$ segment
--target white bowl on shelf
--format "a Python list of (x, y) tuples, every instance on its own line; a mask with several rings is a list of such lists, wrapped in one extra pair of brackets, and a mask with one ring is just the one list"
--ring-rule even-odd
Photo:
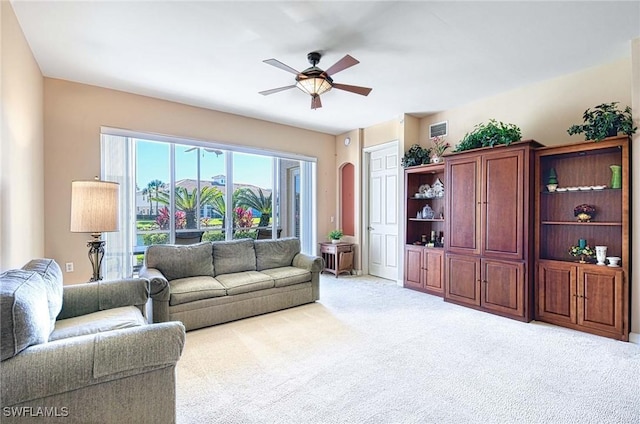
[(590, 187), (594, 190), (601, 190), (606, 188), (606, 185), (595, 185)]
[(579, 187), (567, 187), (567, 190), (570, 191), (578, 191), (579, 189)]
[(613, 267), (618, 267), (620, 266), (619, 263), (621, 259), (620, 257), (606, 257), (607, 261), (609, 262), (608, 266)]
[(563, 187), (560, 187), (556, 188), (556, 191), (559, 192), (563, 192), (567, 191), (567, 188)]
[(591, 190), (591, 186), (581, 186), (580, 185), (579, 190), (584, 191), (586, 191)]

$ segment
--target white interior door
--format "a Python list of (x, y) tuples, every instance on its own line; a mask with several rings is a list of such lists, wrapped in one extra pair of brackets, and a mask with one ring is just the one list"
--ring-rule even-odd
[(398, 183), (398, 161), (397, 146), (376, 150), (370, 152), (368, 165), (369, 173), (369, 221), (368, 225), (369, 235), (369, 252), (368, 256), (369, 274), (393, 280), (398, 279), (398, 199), (397, 195)]

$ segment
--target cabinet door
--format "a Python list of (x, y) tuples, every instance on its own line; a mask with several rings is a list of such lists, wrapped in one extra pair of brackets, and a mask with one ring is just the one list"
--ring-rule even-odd
[(482, 268), (481, 275), (481, 306), (486, 309), (496, 312), (517, 317), (524, 317), (525, 311), (525, 268), (523, 263), (519, 262), (512, 262), (486, 259), (482, 259), (481, 264)]
[(480, 155), (455, 159), (447, 160), (447, 179), (445, 192), (447, 201), (446, 207), (447, 217), (445, 240), (447, 251), (464, 254), (480, 254), (479, 242), (480, 238), (480, 192), (479, 188), (480, 168)]
[(538, 263), (537, 284), (536, 319), (559, 324), (576, 323), (576, 300), (577, 296), (576, 279), (577, 269), (575, 265), (569, 263), (555, 262), (542, 262)]
[(512, 150), (508, 151), (483, 155), (482, 159), (481, 206), (482, 239), (481, 246), (481, 255), (514, 260), (524, 260), (523, 248), (524, 224), (523, 202), (524, 190), (524, 150)]
[(624, 306), (624, 280), (623, 271), (603, 268), (595, 270), (584, 267), (578, 267), (577, 317), (579, 325), (597, 330), (623, 334)]
[(424, 281), (425, 287), (429, 292), (442, 295), (444, 291), (443, 280), (443, 252), (429, 249), (424, 249), (424, 259), (425, 277)]
[(465, 304), (476, 306), (480, 306), (480, 259), (475, 257), (461, 255), (447, 254), (445, 267), (447, 275), (445, 283), (445, 299)]
[(410, 288), (423, 288), (422, 279), (423, 267), (422, 254), (423, 248), (419, 246), (405, 246), (405, 263), (404, 282), (404, 286)]

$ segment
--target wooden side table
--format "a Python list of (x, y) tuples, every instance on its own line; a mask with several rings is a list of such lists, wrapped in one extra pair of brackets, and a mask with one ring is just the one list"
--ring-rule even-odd
[(334, 274), (337, 278), (340, 273), (348, 273), (350, 274), (353, 269), (353, 257), (354, 253), (353, 249), (354, 245), (351, 243), (341, 242), (339, 243), (320, 243), (320, 247), (321, 255), (324, 261), (324, 267), (322, 272), (329, 272)]

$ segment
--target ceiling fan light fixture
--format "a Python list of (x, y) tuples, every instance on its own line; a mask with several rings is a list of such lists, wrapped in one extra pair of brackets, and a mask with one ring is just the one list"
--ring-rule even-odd
[(320, 77), (310, 77), (312, 78), (299, 79), (296, 85), (299, 89), (305, 92), (310, 95), (320, 95), (330, 90), (332, 87), (331, 83), (324, 78)]

